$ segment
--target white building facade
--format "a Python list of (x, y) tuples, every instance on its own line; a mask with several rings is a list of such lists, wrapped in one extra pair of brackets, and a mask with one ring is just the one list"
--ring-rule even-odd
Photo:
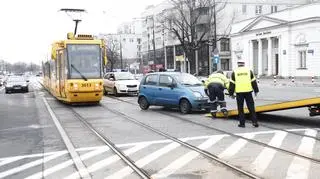
[[(116, 34), (100, 34), (99, 37), (105, 39), (107, 46), (112, 49), (116, 51), (119, 55), (120, 61), (116, 63), (115, 67), (117, 68), (121, 68), (121, 65), (123, 69), (134, 68), (133, 70), (138, 70), (141, 58), (142, 33), (142, 20), (139, 18), (135, 18), (130, 22), (126, 22), (119, 25), (118, 29)], [(122, 61), (122, 66), (121, 64)]]
[(252, 68), (255, 74), (262, 76), (268, 76), (277, 75), (285, 77), (294, 76), (319, 76), (320, 74), (320, 20), (320, 2), (311, 4), (294, 7), (279, 12), (253, 18), (233, 24), (231, 33), (232, 55), (232, 66), (236, 67), (237, 61), (241, 59), (245, 61), (248, 67)]
[[(264, 0), (263, 2), (260, 0), (234, 0), (230, 1), (224, 0), (216, 1), (218, 6), (224, 6), (223, 10), (217, 13), (217, 35), (218, 39), (217, 46), (219, 52), (221, 67), (224, 70), (231, 70), (233, 66), (231, 48), (230, 42), (231, 24), (241, 22), (245, 19), (257, 17), (267, 14), (273, 13), (312, 2), (312, 0)], [(184, 69), (180, 64), (182, 62), (176, 61), (175, 57), (183, 54), (178, 38), (172, 33), (163, 28), (156, 19), (164, 13), (170, 11), (173, 7), (169, 0), (164, 0), (163, 2), (155, 6), (150, 6), (142, 13), (142, 17), (144, 20), (142, 34), (142, 49), (144, 65), (155, 66), (162, 66), (167, 68)], [(196, 64), (190, 64), (196, 67), (196, 73), (199, 75), (208, 75), (214, 70), (213, 66), (212, 55), (213, 47), (208, 45), (204, 45), (198, 50), (197, 55)], [(207, 35), (205, 40), (213, 40), (213, 30)], [(200, 22), (198, 26), (205, 25)], [(222, 4), (226, 2), (225, 6)]]

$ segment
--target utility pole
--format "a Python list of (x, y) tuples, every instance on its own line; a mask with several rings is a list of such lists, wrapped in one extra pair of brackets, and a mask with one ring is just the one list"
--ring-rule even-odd
[(215, 63), (212, 63), (212, 67), (209, 68), (213, 69), (211, 68), (216, 67), (215, 70), (220, 70), (221, 68), (221, 61), (219, 55), (219, 51), (217, 47), (217, 25), (216, 20), (217, 22), (216, 15), (216, 0), (213, 0), (214, 5), (213, 6), (213, 22), (214, 20), (213, 24), (214, 28), (213, 41), (212, 47), (213, 45), (211, 56), (212, 59), (211, 60)]
[(154, 59), (153, 57), (154, 61), (154, 65), (156, 62), (156, 56), (155, 41), (155, 31), (154, 27), (155, 29), (154, 15), (152, 15), (153, 27), (152, 31), (153, 30), (152, 34), (153, 32), (153, 49)]
[(149, 45), (150, 38), (149, 29), (148, 32), (148, 53), (147, 51), (148, 55), (148, 64), (149, 66), (150, 56), (150, 43)]
[(120, 41), (119, 39), (120, 45), (120, 65), (122, 71), (123, 68), (123, 63), (122, 50), (122, 44), (121, 33), (120, 36)]

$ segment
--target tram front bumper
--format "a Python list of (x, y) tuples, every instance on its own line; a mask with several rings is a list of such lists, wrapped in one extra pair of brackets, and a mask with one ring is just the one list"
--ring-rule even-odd
[(68, 95), (68, 101), (72, 103), (75, 102), (97, 102), (101, 100), (103, 96), (103, 92), (102, 91), (98, 91), (96, 92), (70, 92)]

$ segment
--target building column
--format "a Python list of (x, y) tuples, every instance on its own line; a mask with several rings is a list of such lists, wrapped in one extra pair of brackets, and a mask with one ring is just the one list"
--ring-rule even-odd
[(175, 45), (173, 45), (173, 58), (174, 62), (173, 60), (174, 66), (175, 71), (176, 69), (176, 52)]
[(270, 37), (266, 40), (268, 40), (268, 57), (267, 61), (268, 60), (267, 62), (268, 66), (267, 75), (270, 76), (272, 75), (272, 58), (273, 60), (272, 55), (272, 40)]
[(248, 55), (248, 59), (247, 59), (249, 64), (248, 65), (249, 68), (253, 69), (254, 68), (253, 65), (253, 41), (251, 40), (250, 39), (248, 43), (249, 43)]
[(199, 67), (198, 60), (198, 50), (195, 50), (195, 61), (196, 65), (195, 63), (196, 71), (197, 76), (199, 72), (199, 71), (198, 67), (199, 69), (198, 65)]
[(281, 36), (276, 37), (278, 38), (278, 75), (283, 76), (285, 75), (283, 74), (282, 73), (282, 59), (281, 61), (282, 55), (281, 40)]
[(262, 51), (263, 53), (262, 48), (262, 39), (258, 39), (258, 74), (259, 76), (263, 74), (263, 68), (262, 55)]

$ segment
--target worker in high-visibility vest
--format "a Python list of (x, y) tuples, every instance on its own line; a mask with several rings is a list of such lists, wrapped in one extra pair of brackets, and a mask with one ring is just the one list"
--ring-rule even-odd
[(253, 126), (255, 127), (259, 127), (255, 110), (254, 100), (253, 99), (252, 93), (253, 91), (256, 97), (258, 95), (259, 89), (257, 84), (256, 79), (253, 73), (249, 68), (245, 67), (245, 62), (241, 60), (241, 62), (239, 59), (238, 64), (238, 68), (236, 68), (233, 72), (231, 76), (229, 91), (229, 95), (232, 97), (235, 91), (236, 95), (237, 105), (239, 117), (239, 123), (238, 127), (245, 127), (244, 104), (244, 99), (246, 102), (246, 104), (250, 113), (251, 118)]
[(208, 78), (204, 83), (205, 87), (205, 91), (208, 96), (209, 96), (210, 102), (209, 102), (211, 107), (210, 112), (213, 118), (215, 118), (217, 111), (218, 106), (220, 105), (220, 109), (222, 113), (223, 112), (225, 116), (226, 117), (228, 113), (227, 112), (225, 98), (224, 93), (224, 89), (228, 89), (229, 87), (229, 81), (225, 75), (224, 74), (222, 70), (219, 70), (215, 73), (211, 74)]

